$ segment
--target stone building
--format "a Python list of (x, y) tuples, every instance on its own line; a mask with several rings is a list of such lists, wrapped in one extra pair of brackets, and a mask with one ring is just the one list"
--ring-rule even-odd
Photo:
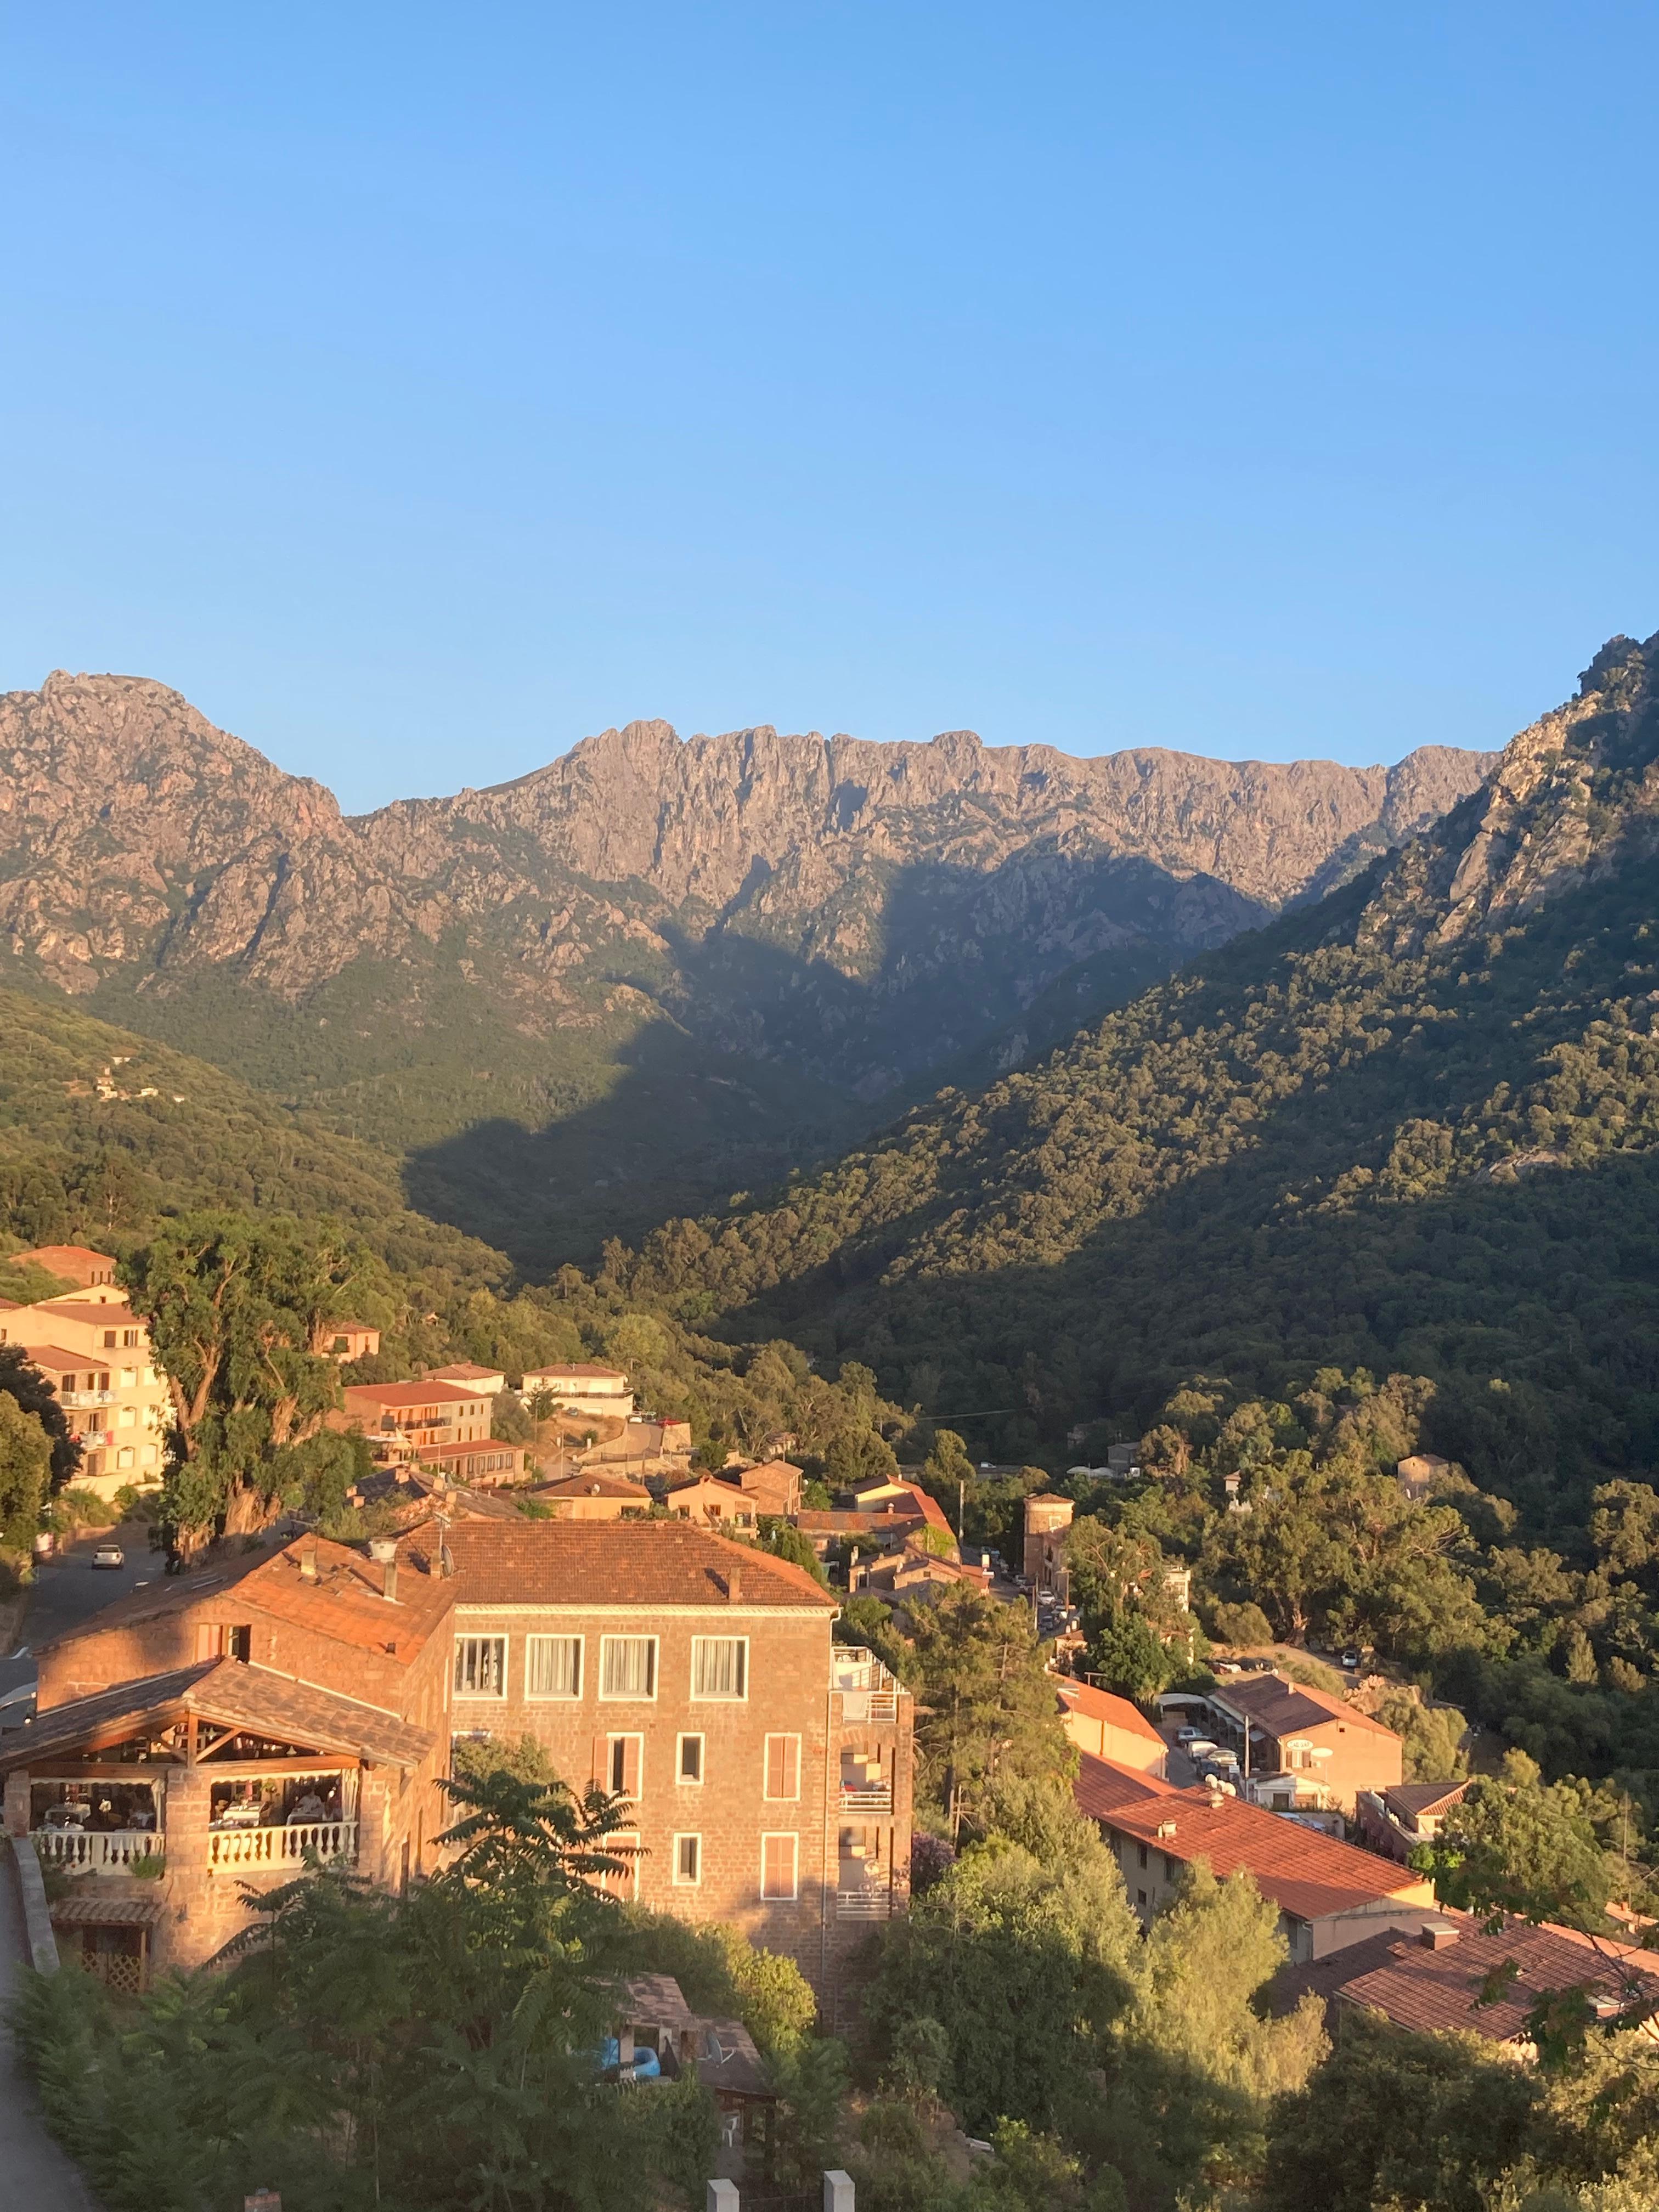
[(399, 1547), (411, 1578), (436, 1571), (445, 1551), (453, 1569), (452, 1721), (458, 1735), (534, 1735), (573, 1789), (597, 1784), (630, 1800), (640, 1854), (627, 1887), (644, 1904), (690, 1919), (730, 1922), (764, 1947), (791, 1955), (830, 2003), (844, 1964), (875, 1922), (907, 1909), (912, 1802), (912, 1699), (870, 1654), (831, 1643), (836, 1600), (801, 1568), (684, 1522), (459, 1523), (444, 1534), (417, 1529)]

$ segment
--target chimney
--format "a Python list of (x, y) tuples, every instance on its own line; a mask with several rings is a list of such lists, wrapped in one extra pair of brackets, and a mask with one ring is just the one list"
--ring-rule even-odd
[(740, 1566), (735, 1563), (729, 1568), (726, 1578), (727, 1600), (730, 1604), (736, 1604), (740, 1601), (742, 1592), (742, 1577)]
[(1419, 1941), (1423, 1948), (1435, 1951), (1454, 1946), (1459, 1941), (1459, 1931), (1455, 1927), (1443, 1923), (1425, 1923), (1419, 1929)]
[(395, 1554), (385, 1564), (383, 1596), (389, 1602), (397, 1602), (398, 1564)]
[(307, 1536), (301, 1544), (299, 1559), (299, 1570), (302, 1580), (314, 1583), (318, 1579), (318, 1554), (315, 1537)]

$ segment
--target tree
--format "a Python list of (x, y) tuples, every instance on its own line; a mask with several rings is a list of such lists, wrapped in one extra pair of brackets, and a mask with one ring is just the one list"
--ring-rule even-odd
[(977, 1819), (986, 1792), (1002, 1775), (1069, 1771), (1073, 1759), (1056, 1714), (1056, 1700), (1029, 1614), (1023, 1607), (1002, 1606), (969, 1587), (950, 1589), (930, 1607), (918, 1608), (913, 1623), (914, 1681), (918, 1700), (917, 1747), (927, 1788), (954, 1840), (965, 1820)]
[(0, 1548), (27, 1553), (38, 1528), (51, 1477), (52, 1444), (38, 1416), (24, 1411), (14, 1397), (0, 1390)]
[(1503, 1778), (1480, 1777), (1447, 1815), (1437, 1839), (1413, 1854), (1413, 1863), (1433, 1875), (1437, 1896), (1443, 1903), (1486, 1916), (1500, 1925), (1504, 1918), (1562, 1922), (1590, 1932), (1611, 1932), (1605, 1909), (1615, 1888), (1615, 1878), (1578, 1794), (1567, 1784), (1540, 1786), (1538, 1768), (1523, 1753), (1507, 1754)]
[(1181, 1671), (1175, 1656), (1140, 1613), (1127, 1611), (1103, 1625), (1091, 1642), (1089, 1655), (1091, 1668), (1111, 1691), (1142, 1704), (1149, 1704)]
[(810, 1539), (786, 1518), (763, 1515), (757, 1521), (757, 1537), (762, 1548), (804, 1569), (827, 1589), (829, 1582)]
[(136, 1308), (144, 1314), (173, 1397), (173, 1454), (164, 1486), (162, 1522), (176, 1547), (189, 1550), (216, 1531), (233, 1533), (261, 1525), (281, 1495), (285, 1475), (279, 1455), (315, 1436), (339, 1395), (335, 1362), (313, 1348), (349, 1304), (369, 1261), (367, 1254), (335, 1225), (216, 1212), (191, 1215), (166, 1226), (130, 1260), (124, 1271)]
[(53, 1389), (30, 1363), (21, 1346), (0, 1344), (0, 1392), (15, 1402), (21, 1410), (38, 1421), (49, 1439), (51, 1455), (49, 1488), (54, 1493), (68, 1486), (80, 1469), (82, 1459), (81, 1445), (71, 1437), (64, 1407)]

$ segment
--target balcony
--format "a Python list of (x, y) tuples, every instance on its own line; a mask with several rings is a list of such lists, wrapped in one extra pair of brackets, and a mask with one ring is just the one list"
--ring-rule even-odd
[(209, 1864), (215, 1869), (253, 1869), (277, 1867), (299, 1870), (309, 1852), (323, 1861), (356, 1861), (357, 1826), (356, 1820), (325, 1820), (276, 1826), (213, 1828), (209, 1833)]
[(117, 1402), (117, 1394), (112, 1390), (72, 1390), (59, 1392), (59, 1402), (67, 1408), (79, 1409), (111, 1405)]
[(890, 1670), (866, 1648), (835, 1646), (831, 1655), (831, 1690), (838, 1699), (842, 1723), (893, 1721), (896, 1719), (900, 1686)]
[(836, 1917), (838, 1920), (875, 1922), (884, 1921), (892, 1917), (892, 1899), (890, 1891), (885, 1888), (854, 1888), (848, 1890), (838, 1890), (836, 1893)]
[(30, 1833), (42, 1867), (76, 1875), (89, 1873), (118, 1875), (131, 1875), (137, 1863), (161, 1856), (165, 1850), (165, 1838), (153, 1829), (96, 1831), (69, 1826), (36, 1829)]
[(841, 1757), (839, 1803), (842, 1813), (890, 1814), (893, 1808), (893, 1778), (891, 1766), (884, 1764), (880, 1755), (844, 1750)]

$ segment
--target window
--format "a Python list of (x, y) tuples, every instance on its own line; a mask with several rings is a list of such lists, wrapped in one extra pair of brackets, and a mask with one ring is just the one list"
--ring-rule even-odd
[(112, 1330), (104, 1330), (102, 1334), (102, 1348), (112, 1349), (116, 1347), (117, 1339), (116, 1333)]
[(682, 1734), (678, 1740), (678, 1779), (682, 1785), (701, 1784), (704, 1778), (704, 1740), (703, 1735)]
[(120, 1370), (120, 1387), (125, 1388), (137, 1387), (137, 1376), (136, 1368), (126, 1367)]
[(641, 1791), (643, 1738), (638, 1734), (605, 1735), (595, 1739), (594, 1778), (597, 1784), (612, 1795), (637, 1801)]
[(246, 1664), (251, 1658), (251, 1626), (198, 1623), (196, 1632), (196, 1656), (198, 1660), (228, 1656)]
[(1149, 1850), (1147, 1846), (1143, 1844), (1138, 1846), (1138, 1863), (1140, 1869), (1147, 1869), (1149, 1863)]
[(622, 1858), (624, 1863), (619, 1871), (599, 1876), (598, 1886), (602, 1891), (621, 1900), (637, 1899), (639, 1892), (640, 1838), (638, 1832), (623, 1832), (605, 1839), (604, 1849), (609, 1854)]
[(129, 1404), (118, 1407), (116, 1425), (120, 1427), (131, 1427), (137, 1425), (137, 1409)]
[(124, 1330), (121, 1334), (121, 1342), (123, 1348), (136, 1348), (139, 1340), (138, 1331), (135, 1328)]
[(1165, 1881), (1172, 1883), (1177, 1879), (1178, 1872), (1177, 1862), (1168, 1853), (1163, 1855), (1163, 1863)]
[(765, 1742), (764, 1796), (770, 1800), (797, 1800), (800, 1795), (800, 1736), (797, 1735), (768, 1735)]
[(533, 1699), (573, 1699), (580, 1697), (582, 1684), (582, 1639), (579, 1637), (535, 1636), (526, 1638), (526, 1696)]
[(602, 1698), (653, 1698), (655, 1695), (658, 1639), (654, 1637), (605, 1637), (601, 1638), (601, 1674), (599, 1693)]
[(763, 1900), (793, 1900), (798, 1893), (798, 1838), (793, 1833), (767, 1833), (762, 1838), (761, 1897)]
[(674, 1838), (674, 1863), (673, 1881), (676, 1886), (697, 1886), (701, 1881), (701, 1837), (696, 1834), (679, 1834)]
[(458, 1637), (455, 1640), (453, 1687), (456, 1696), (504, 1698), (506, 1694), (507, 1638), (497, 1637)]
[(691, 1693), (694, 1698), (738, 1700), (746, 1697), (747, 1638), (693, 1637), (692, 1644), (692, 1668)]
[(117, 1469), (131, 1468), (135, 1464), (136, 1455), (133, 1447), (122, 1447), (117, 1453)]
[(1137, 1889), (1137, 1902), (1139, 1906), (1142, 1908), (1147, 1907), (1148, 1900), (1147, 1893), (1145, 1889)]

